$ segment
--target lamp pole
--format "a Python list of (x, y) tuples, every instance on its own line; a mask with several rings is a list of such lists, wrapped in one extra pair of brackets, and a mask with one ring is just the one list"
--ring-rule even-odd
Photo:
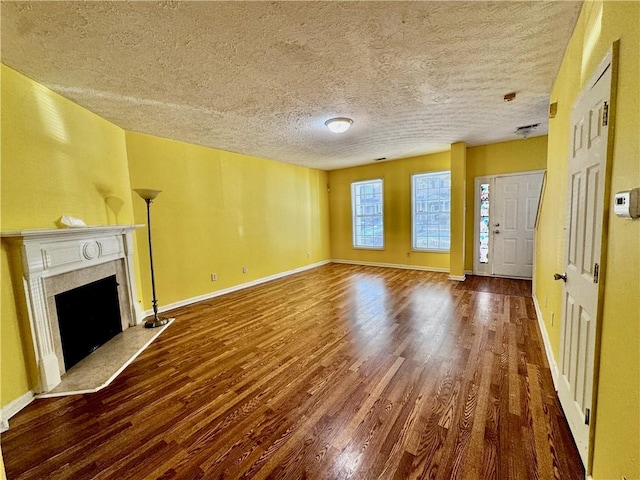
[(147, 320), (145, 323), (145, 328), (155, 328), (168, 324), (169, 318), (158, 316), (158, 310), (155, 285), (154, 265), (153, 261), (152, 244), (151, 222), (150, 207), (152, 202), (161, 192), (161, 190), (143, 189), (133, 189), (146, 203), (147, 211), (148, 243), (149, 245), (150, 267), (152, 290), (152, 303), (154, 315), (152, 319)]

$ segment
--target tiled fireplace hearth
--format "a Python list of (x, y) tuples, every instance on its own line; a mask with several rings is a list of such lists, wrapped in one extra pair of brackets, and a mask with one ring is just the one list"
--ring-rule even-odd
[[(133, 230), (140, 225), (129, 225), (42, 230), (31, 230), (2, 233), (3, 240), (10, 244), (12, 258), (20, 258), (21, 272), (33, 343), (39, 374), (39, 386), (36, 393), (48, 393), (61, 382), (61, 376), (66, 372), (55, 300), (57, 294), (115, 275), (116, 279), (121, 322), (123, 331), (138, 324), (142, 318), (135, 286), (133, 264)], [(92, 328), (89, 323), (85, 328)]]

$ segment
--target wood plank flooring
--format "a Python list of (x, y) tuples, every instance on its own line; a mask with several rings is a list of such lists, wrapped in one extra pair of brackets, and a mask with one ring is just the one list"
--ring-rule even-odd
[(96, 394), (37, 400), (10, 420), (11, 428), (1, 438), (8, 479), (291, 479), (547, 479), (576, 480), (585, 478), (580, 461), (553, 388), (530, 295), (530, 282), (472, 277), (461, 283), (450, 281), (441, 273), (333, 264), (177, 310), (175, 323), (108, 387)]

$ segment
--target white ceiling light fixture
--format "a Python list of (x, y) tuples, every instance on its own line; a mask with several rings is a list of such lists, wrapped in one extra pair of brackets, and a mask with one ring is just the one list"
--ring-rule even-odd
[(351, 127), (353, 120), (349, 118), (343, 117), (336, 117), (326, 121), (325, 124), (330, 131), (334, 133), (343, 133), (347, 131)]

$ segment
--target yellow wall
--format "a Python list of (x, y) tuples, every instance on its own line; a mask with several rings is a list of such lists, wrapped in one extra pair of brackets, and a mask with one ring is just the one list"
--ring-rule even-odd
[(537, 137), (467, 148), (467, 154), (466, 169), (467, 173), (466, 190), (466, 204), (467, 208), (466, 221), (466, 235), (465, 270), (473, 271), (474, 250), (475, 178), (481, 176), (505, 174), (535, 170), (542, 170), (546, 168), (547, 158), (547, 135)]
[(465, 247), (465, 237), (466, 197), (465, 193), (467, 186), (466, 170), (467, 158), (466, 144), (462, 141), (451, 145), (451, 233), (450, 270), (450, 278), (458, 280), (464, 279)]
[[(32, 228), (55, 228), (55, 223), (62, 214), (73, 215), (92, 225), (132, 223), (133, 218), (123, 130), (2, 64), (2, 94), (1, 183), (1, 218), (0, 227), (3, 231)], [(24, 394), (35, 385), (36, 378), (27, 372), (34, 370), (30, 333), (21, 302), (15, 302), (21, 291), (20, 279), (12, 278), (6, 246), (3, 241), (0, 278), (2, 301), (0, 327), (2, 331), (1, 340), (0, 401), (3, 406)]]
[[(551, 102), (558, 101), (558, 114), (550, 123), (548, 142), (548, 179), (537, 238), (536, 295), (542, 311), (544, 323), (557, 361), (560, 350), (560, 323), (562, 286), (552, 280), (553, 273), (561, 271), (563, 263), (565, 210), (557, 206), (566, 204), (569, 133), (571, 109), (582, 88), (615, 40), (620, 39), (618, 86), (618, 96), (614, 114), (613, 157), (611, 185), (612, 192), (640, 186), (640, 27), (640, 2), (585, 2), (552, 91)], [(607, 244), (608, 256), (603, 272), (606, 290), (603, 307), (600, 368), (595, 427), (593, 466), (594, 479), (640, 479), (640, 351), (640, 228), (640, 220), (629, 221), (617, 218), (611, 212), (608, 219), (609, 231)], [(552, 314), (557, 321), (551, 324)]]
[[(326, 172), (196, 146), (145, 135), (127, 132), (2, 64), (1, 225), (2, 231), (35, 228), (54, 228), (61, 214), (73, 215), (92, 225), (146, 223), (145, 203), (131, 189), (138, 187), (152, 187), (165, 190), (153, 204), (154, 257), (160, 305), (181, 301), (260, 278), (329, 259), (329, 215)], [(10, 256), (3, 241), (0, 260), (1, 276), (0, 405), (5, 406), (36, 386), (37, 376), (27, 316), (19, 278), (12, 278), (16, 256)], [(136, 241), (141, 253), (135, 255), (136, 281), (145, 308), (151, 308), (146, 230), (139, 229)], [(218, 273), (218, 282), (211, 282), (210, 273)], [(248, 274), (242, 274), (242, 266), (248, 266)]]
[[(450, 264), (456, 261), (448, 254), (417, 252), (411, 251), (411, 175), (415, 173), (451, 169), (451, 151), (435, 154), (368, 165), (329, 172), (331, 224), (331, 252), (334, 259), (343, 260), (406, 265), (439, 269), (449, 271)], [(452, 184), (452, 197), (462, 198), (457, 192), (465, 187), (466, 209), (464, 239), (464, 270), (473, 270), (474, 223), (474, 177), (545, 169), (547, 153), (547, 136), (532, 138), (474, 147), (466, 147), (466, 186)], [(385, 200), (385, 251), (356, 249), (352, 247), (350, 183), (373, 178), (384, 178)], [(459, 252), (457, 256), (461, 276), (462, 256)], [(465, 145), (457, 144), (459, 150)]]
[[(330, 192), (329, 196), (331, 227), (331, 254), (334, 259), (389, 264), (407, 265), (432, 268), (445, 271), (449, 271), (449, 253), (416, 252), (411, 250), (411, 174), (450, 169), (450, 152), (444, 152), (435, 154), (367, 165), (359, 167), (337, 170), (329, 172)], [(384, 192), (384, 214), (385, 248), (381, 250), (353, 249), (352, 244), (351, 190), (349, 186), (352, 182), (382, 177)]]
[[(315, 170), (136, 133), (126, 132), (132, 188), (155, 188), (163, 191), (152, 204), (153, 243), (157, 293), (160, 306), (325, 260), (330, 259), (327, 185), (327, 173)], [(146, 231), (140, 230), (138, 234), (142, 271), (149, 272)], [(135, 221), (146, 224), (146, 207), (144, 201), (134, 194)], [(142, 274), (142, 292), (145, 308), (150, 308), (150, 278)], [(217, 273), (218, 281), (211, 282), (211, 273)], [(248, 267), (248, 274), (242, 274), (242, 266)]]

